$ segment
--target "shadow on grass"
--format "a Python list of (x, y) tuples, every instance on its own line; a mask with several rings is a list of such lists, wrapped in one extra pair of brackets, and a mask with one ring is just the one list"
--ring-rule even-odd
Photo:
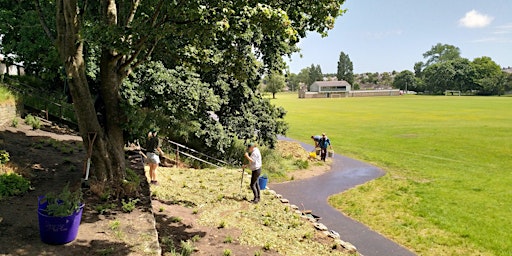
[(159, 238), (159, 242), (162, 249), (162, 253), (169, 252), (175, 252), (179, 253), (183, 250), (181, 242), (184, 241), (193, 240), (202, 238), (206, 236), (206, 232), (200, 231), (194, 231), (190, 230), (192, 226), (183, 224), (179, 219), (173, 217), (166, 214), (158, 213), (154, 213), (155, 219), (157, 223), (157, 230)]

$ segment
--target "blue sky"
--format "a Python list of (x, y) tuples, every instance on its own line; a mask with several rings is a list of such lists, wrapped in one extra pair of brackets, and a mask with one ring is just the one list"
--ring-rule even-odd
[(354, 73), (412, 70), (415, 62), (423, 60), (422, 54), (438, 43), (451, 44), (460, 48), (462, 56), (471, 60), (476, 57), (489, 56), (502, 67), (512, 66), (512, 0), (390, 0), (386, 1), (372, 0), (347, 0), (343, 6), (348, 11), (337, 19), (334, 29), (329, 32), (329, 37), (323, 38), (316, 33), (311, 33), (300, 42), (301, 53), (293, 55), (289, 63), (290, 71), (296, 73), (312, 64), (320, 64), (323, 73), (335, 73), (340, 50), (349, 55), (354, 65)]

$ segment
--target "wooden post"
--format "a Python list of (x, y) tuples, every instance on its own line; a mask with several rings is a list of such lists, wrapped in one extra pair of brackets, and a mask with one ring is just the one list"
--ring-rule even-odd
[(175, 167), (178, 168), (179, 166), (179, 147), (180, 146), (176, 145), (176, 163)]

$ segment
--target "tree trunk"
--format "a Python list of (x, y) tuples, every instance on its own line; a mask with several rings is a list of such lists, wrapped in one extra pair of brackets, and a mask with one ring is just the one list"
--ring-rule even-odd
[(274, 100), (275, 98), (275, 94), (277, 93), (272, 93), (273, 97)]
[[(93, 148), (92, 160), (94, 167), (90, 175), (95, 178), (100, 182), (105, 183), (106, 187), (111, 187), (118, 196), (121, 191), (121, 181), (124, 177), (125, 169), (122, 129), (120, 126), (118, 109), (119, 105), (115, 106), (119, 101), (114, 101), (106, 105), (107, 114), (106, 118), (107, 122), (106, 126), (102, 128), (98, 120), (93, 100), (86, 77), (85, 63), (83, 53), (83, 41), (80, 35), (80, 19), (77, 7), (77, 0), (56, 0), (57, 45), (60, 56), (65, 65), (66, 73), (69, 83), (70, 91), (73, 101), (73, 105), (78, 121), (79, 130), (83, 141), (84, 148), (87, 149), (89, 144), (88, 137), (88, 133), (96, 133), (97, 137), (94, 143)], [(100, 91), (105, 102), (109, 102), (112, 98), (113, 92), (118, 89), (122, 80), (117, 76), (110, 77), (104, 80), (103, 74), (108, 77), (109, 73), (102, 73), (102, 82)]]

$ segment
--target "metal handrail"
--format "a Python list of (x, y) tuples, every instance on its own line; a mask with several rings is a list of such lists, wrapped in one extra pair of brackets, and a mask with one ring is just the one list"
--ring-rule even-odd
[(202, 156), (215, 161), (224, 165), (231, 165), (227, 162), (210, 156), (196, 150), (181, 144), (173, 141), (168, 138), (167, 139), (168, 142), (177, 146), (181, 148), (183, 148), (195, 153), (196, 153)]

